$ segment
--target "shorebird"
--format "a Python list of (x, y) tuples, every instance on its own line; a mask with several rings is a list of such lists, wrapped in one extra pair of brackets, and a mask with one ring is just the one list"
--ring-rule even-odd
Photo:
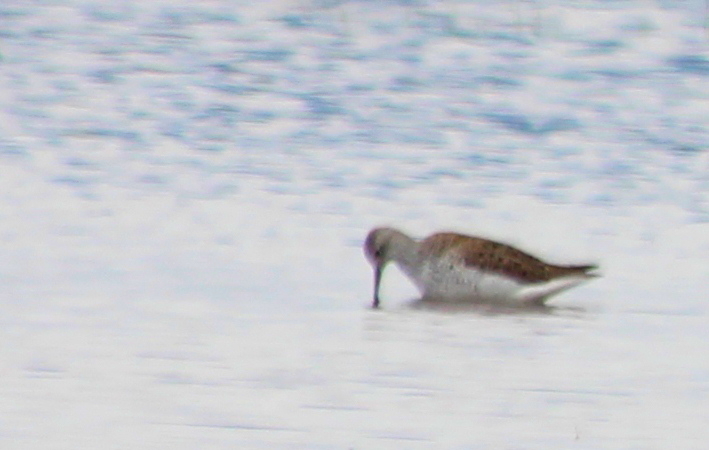
[(379, 290), (383, 270), (388, 262), (394, 261), (417, 287), (425, 300), (488, 302), (522, 306), (542, 305), (550, 297), (597, 276), (593, 271), (598, 267), (594, 265), (572, 265), (566, 266), (549, 264), (514, 247), (487, 239), (449, 232), (436, 233), (422, 240), (416, 240), (398, 230), (391, 228), (375, 228), (369, 232), (364, 244), (365, 255), (374, 268), (374, 293), (372, 307), (377, 309), (380, 305)]

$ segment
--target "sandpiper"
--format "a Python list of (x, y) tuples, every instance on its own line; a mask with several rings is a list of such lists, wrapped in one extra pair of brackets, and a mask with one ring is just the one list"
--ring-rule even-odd
[(549, 264), (514, 247), (487, 239), (449, 232), (436, 233), (422, 240), (416, 240), (394, 228), (375, 228), (369, 232), (364, 244), (365, 255), (374, 268), (374, 294), (372, 307), (379, 308), (379, 289), (383, 270), (388, 262), (394, 261), (416, 285), (425, 300), (493, 302), (516, 305), (542, 305), (549, 297), (597, 276), (593, 271), (598, 267), (594, 265), (572, 265), (566, 266)]

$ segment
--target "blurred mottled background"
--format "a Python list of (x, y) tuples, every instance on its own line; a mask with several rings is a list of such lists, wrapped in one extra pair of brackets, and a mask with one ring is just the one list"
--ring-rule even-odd
[[(0, 375), (0, 447), (9, 449), (188, 448), (702, 448), (709, 436), (704, 419), (709, 416), (709, 308), (709, 4), (702, 0), (468, 0), (264, 0), (137, 1), (39, 0), (0, 3)], [(372, 278), (359, 246), (369, 227), (392, 224), (419, 236), (446, 228), (503, 240), (559, 262), (599, 261), (605, 277), (558, 298), (559, 313), (544, 316), (455, 314), (412, 311), (405, 306), (416, 291), (393, 269), (385, 281), (386, 311), (368, 311)]]

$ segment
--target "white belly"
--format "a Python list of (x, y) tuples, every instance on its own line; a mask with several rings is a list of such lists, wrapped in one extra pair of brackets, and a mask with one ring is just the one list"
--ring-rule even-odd
[(522, 285), (514, 280), (503, 276), (450, 264), (436, 264), (426, 263), (421, 265), (419, 273), (409, 273), (410, 278), (414, 281), (422, 295), (427, 298), (450, 301), (476, 300), (481, 301), (507, 301), (514, 300)]
[(402, 268), (414, 282), (425, 299), (445, 301), (470, 301), (521, 304), (538, 302), (543, 301), (550, 296), (574, 286), (586, 280), (582, 277), (566, 277), (539, 283), (524, 283), (505, 276), (452, 264), (438, 262), (421, 264), (418, 270), (408, 270)]

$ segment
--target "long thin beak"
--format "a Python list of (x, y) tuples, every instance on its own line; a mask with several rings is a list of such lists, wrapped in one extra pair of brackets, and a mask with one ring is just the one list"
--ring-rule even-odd
[(382, 265), (377, 264), (374, 269), (374, 294), (373, 299), (372, 308), (376, 309), (379, 308), (380, 301), (379, 298), (379, 291), (382, 273), (383, 269)]

